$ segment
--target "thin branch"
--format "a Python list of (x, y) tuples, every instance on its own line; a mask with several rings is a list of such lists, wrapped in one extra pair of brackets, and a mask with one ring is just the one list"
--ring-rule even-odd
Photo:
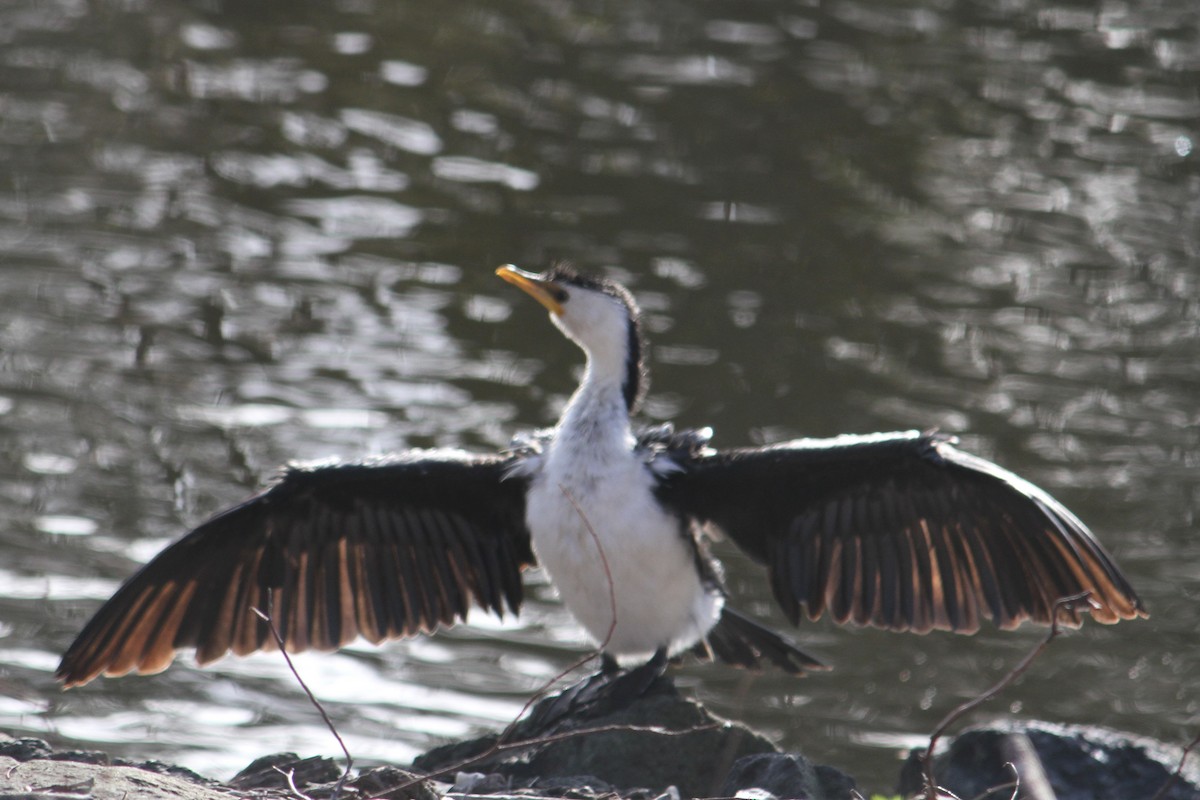
[[(583, 510), (567, 488), (560, 485), (561, 491), (578, 514), (596, 547), (608, 586), (611, 620), (606, 636), (597, 648), (553, 677), (528, 700), (516, 717), (484, 752), (389, 788), (384, 795), (407, 789), (433, 777), (457, 772), (500, 753), (560, 742), (579, 736), (610, 732), (635, 732), (652, 733), (665, 736), (679, 736), (720, 728), (721, 724), (717, 722), (706, 723), (679, 730), (670, 730), (655, 726), (642, 726), (624, 723), (596, 726), (555, 733), (523, 740), (507, 741), (535, 702), (546, 695), (558, 681), (598, 655), (602, 655), (612, 638), (617, 625), (617, 607), (614, 582), (610, 565), (602, 542)], [(330, 800), (336, 799), (353, 765), (352, 756), (323, 707), (300, 676), (287, 652), (282, 638), (269, 615), (254, 607), (253, 612), (266, 622), (273, 637), (290, 670), (339, 743), (347, 759), (347, 766), (334, 788)], [(291, 773), (284, 773), (293, 792), (302, 798), (306, 797), (296, 788)]]
[[(600, 654), (602, 650), (596, 649), (572, 663), (552, 677), (533, 693), (516, 716), (501, 733), (497, 740), (497, 745), (504, 743), (508, 737), (512, 735), (520, 722), (536, 702), (546, 696), (550, 689), (562, 679)], [(473, 761), (492, 754), (494, 750), (489, 750)]]
[(1012, 789), (1009, 800), (1016, 800), (1021, 788), (1021, 783), (1020, 774), (1015, 764), (1010, 761), (1002, 765), (1013, 773), (1013, 780), (1007, 783), (990, 787), (986, 789), (971, 800), (983, 800), (989, 796), (1003, 789)]
[[(606, 552), (600, 539), (590, 521), (569, 490), (560, 484), (560, 490), (579, 516), (596, 547), (607, 583), (611, 618), (610, 625), (602, 642), (586, 655), (574, 662), (547, 681), (529, 698), (515, 718), (504, 730), (497, 739), (496, 746), (503, 745), (515, 731), (518, 724), (526, 716), (533, 704), (547, 695), (551, 688), (566, 676), (597, 656), (602, 656), (605, 649), (613, 637), (617, 623), (617, 609), (615, 593), (615, 585)], [(491, 749), (476, 759), (494, 755), (496, 751)]]
[(560, 484), (559, 487), (565, 497), (579, 516), (591, 538), (596, 546), (607, 583), (611, 620), (609, 628), (603, 641), (597, 648), (603, 652), (611, 640), (617, 624), (617, 607), (615, 591), (615, 584), (609, 562), (601, 540), (584, 512), (568, 488)]
[(1180, 778), (1183, 769), (1191, 751), (1200, 743), (1200, 732), (1183, 750), (1175, 770), (1171, 776), (1165, 781), (1163, 785), (1153, 796), (1150, 800), (1159, 800), (1164, 797), (1171, 786)]
[[(283, 639), (269, 614), (255, 607), (251, 610), (265, 622), (289, 669), (294, 677), (322, 718), (344, 753), (346, 758), (346, 764), (345, 769), (335, 785), (329, 800), (336, 800), (353, 766), (353, 758), (345, 743), (328, 714), (298, 672), (287, 650)], [(272, 604), (272, 595), (268, 594), (268, 610)]]
[(1072, 609), (1079, 603), (1090, 598), (1090, 591), (1078, 594), (1058, 599), (1055, 603), (1049, 631), (1040, 643), (1036, 646), (996, 684), (981, 694), (959, 705), (943, 718), (930, 736), (928, 748), (922, 758), (926, 783), (925, 790), (927, 799), (932, 800), (936, 797), (936, 785), (933, 773), (933, 754), (938, 741), (949, 726), (953, 724), (963, 716), (994, 697), (1024, 673), (1054, 638), (1060, 634), (1059, 621), (1059, 610), (1064, 609)]
[[(678, 730), (665, 729), (658, 726), (647, 726), (624, 723), (617, 723), (559, 732), (527, 740), (508, 743), (498, 747), (497, 751), (506, 751), (526, 748), (532, 746), (555, 743), (583, 735), (616, 732), (650, 733), (670, 737), (686, 735), (721, 728), (723, 723), (713, 721)], [(433, 774), (445, 774), (443, 770)]]
[[(1013, 792), (1009, 800), (1016, 800), (1016, 792), (1019, 791), (1020, 786), (1019, 775), (1012, 781), (987, 788), (970, 800), (982, 800), (1001, 790), (1012, 790)], [(1012, 767), (1011, 762), (1006, 762), (1005, 766)], [(1013, 769), (1015, 775), (1015, 768)]]
[(389, 788), (386, 793), (402, 791), (432, 777), (458, 772), (503, 752), (556, 743), (580, 736), (609, 732), (642, 732), (670, 736), (678, 736), (720, 728), (720, 723), (715, 722), (702, 724), (679, 730), (670, 730), (655, 726), (642, 726), (625, 723), (596, 726), (555, 733), (523, 740), (507, 741), (534, 702), (545, 695), (554, 684), (597, 654), (602, 654), (611, 640), (617, 624), (617, 608), (614, 580), (604, 546), (586, 514), (568, 489), (560, 484), (560, 490), (579, 516), (596, 547), (608, 586), (611, 621), (605, 638), (594, 651), (551, 679), (527, 702), (518, 716), (484, 752)]
[(529, 739), (506, 742), (497, 741), (482, 753), (443, 767), (422, 776), (417, 776), (384, 791), (379, 794), (389, 794), (409, 788), (431, 778), (461, 771), (499, 753), (556, 743), (585, 735), (616, 732), (650, 733), (671, 737), (680, 736), (722, 728), (722, 723), (714, 721), (677, 730), (667, 729), (656, 726), (645, 726), (626, 723), (610, 724), (559, 732)]
[[(313, 800), (310, 796), (300, 790), (297, 786), (294, 779), (295, 773), (295, 769), (289, 769), (285, 770), (275, 765), (272, 769), (284, 776), (291, 792), (300, 800)], [(336, 791), (332, 797), (336, 798)]]

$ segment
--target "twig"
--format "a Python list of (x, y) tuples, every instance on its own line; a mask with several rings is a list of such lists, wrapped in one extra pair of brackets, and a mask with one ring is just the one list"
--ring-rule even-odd
[[(560, 485), (561, 491), (583, 521), (585, 528), (595, 544), (608, 586), (611, 621), (605, 637), (598, 647), (547, 681), (525, 704), (516, 717), (484, 752), (421, 776), (416, 776), (381, 793), (388, 794), (407, 789), (433, 777), (455, 772), (487, 759), (499, 753), (559, 742), (579, 736), (610, 732), (634, 732), (653, 733), (666, 736), (678, 736), (719, 728), (721, 723), (711, 722), (679, 730), (670, 730), (655, 726), (643, 726), (628, 724), (611, 724), (560, 732), (523, 740), (507, 741), (535, 702), (546, 695), (557, 682), (597, 655), (602, 655), (612, 638), (617, 625), (617, 607), (614, 582), (609, 562), (601, 540), (580, 506), (567, 488)], [(347, 766), (332, 792), (330, 800), (336, 800), (353, 764), (352, 756), (328, 715), (300, 676), (287, 652), (282, 638), (269, 614), (254, 608), (253, 612), (266, 622), (273, 637), (290, 670), (339, 743), (347, 759)], [(287, 777), (290, 789), (303, 800), (310, 800), (295, 785), (292, 772), (279, 771)]]
[[(526, 740), (507, 743), (495, 748), (499, 753), (538, 745), (555, 743), (579, 736), (601, 733), (620, 732), (649, 733), (674, 737), (721, 728), (722, 723), (714, 721), (678, 730), (665, 729), (658, 726), (646, 726), (623, 723), (610, 724), (559, 732)], [(430, 774), (435, 775), (443, 774), (449, 770), (444, 769)], [(467, 764), (477, 761), (479, 757), (468, 760)]]
[(715, 721), (677, 730), (666, 729), (656, 726), (646, 726), (624, 723), (603, 725), (560, 732), (523, 740), (493, 743), (486, 751), (422, 775), (414, 777), (402, 783), (387, 789), (379, 794), (389, 794), (409, 788), (431, 778), (457, 772), (500, 753), (548, 744), (556, 743), (580, 736), (603, 733), (620, 732), (651, 733), (670, 737), (687, 735), (720, 728), (723, 724)]
[(484, 752), (389, 788), (386, 794), (402, 791), (430, 778), (460, 771), (472, 765), (486, 760), (500, 753), (560, 742), (579, 736), (609, 732), (642, 732), (670, 736), (677, 736), (719, 728), (721, 723), (712, 722), (678, 730), (671, 730), (653, 726), (641, 726), (624, 723), (605, 725), (560, 732), (523, 740), (507, 741), (535, 701), (544, 696), (554, 684), (597, 654), (602, 654), (612, 638), (617, 624), (617, 606), (615, 592), (615, 584), (603, 544), (586, 514), (568, 489), (560, 484), (560, 490), (579, 516), (596, 547), (608, 586), (611, 621), (604, 640), (589, 655), (573, 664), (546, 683), (525, 705), (517, 716)]
[[(294, 777), (295, 773), (295, 769), (290, 769), (284, 770), (277, 766), (271, 768), (285, 777), (289, 788), (293, 794), (302, 800), (313, 800), (310, 796), (300, 790), (295, 783)], [(336, 797), (336, 793), (332, 797)]]
[(987, 788), (982, 792), (970, 800), (983, 800), (993, 794), (1003, 789), (1012, 789), (1009, 800), (1017, 800), (1017, 796), (1020, 791), (1021, 785), (1020, 774), (1015, 764), (1010, 761), (1002, 765), (1013, 773), (1013, 780), (1007, 783), (1001, 784)]
[[(561, 671), (548, 680), (529, 698), (515, 718), (504, 730), (497, 739), (495, 747), (503, 745), (514, 732), (519, 722), (523, 719), (535, 702), (545, 697), (552, 687), (565, 677), (592, 659), (602, 654), (613, 637), (617, 623), (617, 608), (615, 594), (615, 584), (605, 550), (597, 533), (584, 512), (568, 489), (560, 484), (560, 490), (579, 516), (597, 549), (607, 583), (611, 617), (611, 622), (603, 640), (596, 648)], [(496, 749), (490, 749), (472, 760), (478, 760), (495, 754)]]
[(615, 584), (605, 550), (599, 537), (586, 515), (568, 488), (560, 484), (559, 487), (565, 497), (579, 516), (591, 538), (596, 546), (607, 583), (611, 620), (609, 628), (603, 641), (597, 648), (602, 652), (607, 647), (614, 633), (617, 623), (617, 607), (615, 591)]
[[(289, 669), (294, 677), (322, 718), (344, 753), (346, 758), (346, 764), (345, 769), (333, 789), (329, 800), (337, 800), (343, 786), (348, 777), (353, 765), (353, 758), (349, 750), (326, 711), (297, 671), (291, 658), (287, 651), (284, 641), (270, 615), (255, 607), (251, 610), (265, 622)], [(272, 603), (272, 595), (268, 593), (268, 611)]]
[(927, 800), (934, 800), (936, 796), (936, 785), (933, 773), (933, 754), (937, 743), (947, 728), (967, 713), (994, 697), (1026, 671), (1033, 662), (1060, 632), (1058, 621), (1060, 609), (1066, 608), (1070, 609), (1090, 596), (1090, 591), (1058, 599), (1055, 603), (1049, 631), (1042, 641), (1032, 650), (997, 683), (981, 694), (959, 705), (943, 718), (930, 737), (928, 746), (922, 758), (926, 784), (925, 789)]
[(1183, 750), (1175, 770), (1173, 773), (1153, 796), (1150, 800), (1159, 800), (1164, 797), (1169, 789), (1179, 778), (1191, 751), (1200, 743), (1200, 732)]
[[(1014, 790), (1009, 800), (1016, 800), (1016, 792), (1019, 792), (1020, 784), (1019, 775), (1014, 780), (1007, 783), (999, 784), (985, 789), (970, 800), (982, 800), (999, 791), (1007, 789)], [(1015, 776), (1016, 771), (1011, 762), (1006, 762), (1005, 766), (1013, 769)]]
[[(555, 684), (563, 678), (597, 656), (602, 651), (598, 649), (590, 652), (586, 655), (572, 663), (552, 677), (533, 693), (516, 716), (501, 733), (497, 740), (497, 745), (504, 743), (508, 736), (512, 735), (519, 723), (534, 704), (546, 695)], [(489, 750), (480, 757), (491, 755), (493, 751)]]

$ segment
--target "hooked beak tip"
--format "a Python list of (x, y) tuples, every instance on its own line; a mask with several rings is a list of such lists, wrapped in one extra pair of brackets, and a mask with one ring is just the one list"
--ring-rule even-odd
[(502, 265), (495, 270), (496, 275), (507, 282), (521, 289), (536, 300), (551, 313), (558, 316), (562, 315), (563, 309), (562, 305), (554, 296), (549, 289), (550, 284), (538, 275), (524, 271), (512, 265)]

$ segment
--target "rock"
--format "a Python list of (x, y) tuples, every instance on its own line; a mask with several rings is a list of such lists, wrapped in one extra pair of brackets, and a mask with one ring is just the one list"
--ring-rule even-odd
[(332, 759), (323, 757), (313, 757), (302, 759), (294, 753), (279, 753), (258, 758), (232, 778), (227, 784), (231, 788), (243, 790), (271, 788), (289, 790), (288, 774), (291, 773), (291, 781), (296, 787), (334, 782), (338, 780), (343, 771)]
[(814, 765), (802, 755), (793, 753), (763, 753), (744, 757), (735, 762), (719, 793), (721, 797), (756, 798), (756, 792), (764, 792), (779, 800), (851, 800), (855, 795), (855, 781), (844, 773), (831, 767)]
[[(749, 730), (714, 717), (696, 703), (680, 697), (669, 680), (654, 681), (643, 697), (593, 704), (587, 691), (573, 696), (587, 700), (581, 708), (550, 697), (511, 733), (502, 747), (495, 735), (436, 749), (417, 760), (422, 772), (449, 769), (460, 790), (476, 798), (489, 794), (496, 800), (560, 797), (578, 800), (675, 800), (716, 795), (754, 800), (844, 800), (853, 796), (854, 780), (834, 768), (812, 764), (798, 754), (778, 754), (767, 740)], [(14, 739), (0, 733), (0, 800), (254, 800), (291, 794), (279, 769), (290, 770), (297, 789), (314, 800), (328, 800), (336, 789), (341, 800), (440, 800), (433, 783), (396, 766), (375, 767), (342, 782), (340, 766), (328, 758), (279, 754), (258, 759), (225, 785), (179, 767), (150, 761), (134, 765), (96, 752), (56, 751), (37, 739)], [(1005, 761), (1021, 763), (1022, 800), (1121, 800), (1153, 797), (1173, 774), (1182, 752), (1179, 747), (1103, 729), (1027, 722), (964, 731), (936, 761), (938, 782), (961, 797), (975, 797), (1013, 780)], [(1194, 758), (1162, 797), (1166, 800), (1200, 800), (1200, 767)], [(921, 789), (920, 765), (911, 755), (899, 791), (907, 795)], [(460, 763), (468, 755), (483, 755), (472, 765)]]
[(113, 763), (112, 757), (108, 754), (101, 751), (92, 751), (70, 750), (68, 751), (60, 751), (51, 753), (48, 758), (52, 760), (71, 761), (84, 764), (107, 765)]
[[(772, 743), (747, 728), (715, 717), (697, 703), (682, 698), (668, 678), (659, 678), (637, 699), (610, 709), (601, 704), (585, 713), (558, 714), (555, 703), (562, 704), (557, 697), (545, 698), (528, 715), (535, 723), (518, 725), (507, 741), (532, 741), (536, 743), (485, 755), (499, 740), (495, 735), (436, 749), (415, 760), (415, 767), (428, 773), (451, 767), (504, 774), (535, 788), (543, 787), (546, 779), (591, 776), (626, 791), (638, 787), (648, 787), (657, 795), (673, 784), (684, 797), (712, 796), (723, 783), (731, 765), (745, 755), (776, 752)], [(481, 759), (469, 764), (461, 763), (475, 756)], [(584, 734), (579, 731), (598, 728), (603, 730)]]
[(532, 782), (531, 787), (540, 796), (567, 798), (569, 800), (585, 800), (607, 796), (620, 795), (619, 790), (614, 786), (592, 775), (577, 775), (579, 776), (539, 778)]
[(17, 738), (15, 739), (6, 739), (0, 743), (0, 757), (6, 757), (19, 762), (24, 762), (32, 760), (49, 758), (52, 752), (50, 747), (42, 740), (31, 738)]
[(3, 736), (0, 740), (0, 797), (57, 798), (86, 798), (90, 800), (181, 798), (185, 800), (227, 800), (228, 795), (215, 790), (214, 784), (181, 767), (155, 762), (132, 764), (95, 751), (71, 751), (55, 752), (43, 741), (31, 738), (14, 738)]
[(382, 766), (365, 771), (356, 778), (347, 782), (346, 787), (374, 800), (438, 800), (439, 796), (432, 788), (429, 781), (424, 780), (417, 774), (392, 766)]
[(0, 756), (0, 796), (13, 796), (41, 800), (76, 798), (91, 800), (229, 800), (229, 793), (173, 775), (160, 774), (136, 767), (89, 764), (39, 758), (20, 761), (8, 756)]
[(493, 794), (502, 792), (511, 788), (511, 779), (497, 773), (463, 772), (461, 771), (456, 774), (450, 792), (461, 794)]
[(214, 784), (216, 782), (208, 779), (185, 767), (156, 760), (150, 760), (138, 762), (118, 758), (110, 760), (112, 765), (132, 767), (146, 771), (174, 777), (197, 783)]
[(166, 800), (170, 798), (180, 800), (260, 800), (267, 797), (293, 797), (293, 788), (316, 800), (332, 797), (336, 788), (341, 800), (365, 800), (372, 797), (387, 800), (440, 800), (427, 781), (398, 767), (380, 767), (366, 771), (339, 786), (343, 771), (333, 760), (325, 757), (301, 758), (290, 752), (261, 757), (223, 785), (181, 767), (152, 761), (135, 764), (108, 758), (105, 754), (85, 751), (53, 752), (46, 743), (35, 739), (0, 738), (0, 781), (0, 800)]
[[(977, 797), (989, 788), (1013, 782), (1013, 772), (1004, 766), (1022, 746), (1022, 738), (1030, 744), (1054, 798), (1058, 800), (1123, 800), (1153, 797), (1173, 774), (1183, 750), (1157, 741), (1092, 726), (1067, 726), (1035, 721), (1024, 722), (970, 729), (955, 737), (947, 752), (935, 757), (935, 777), (939, 785), (962, 797)], [(1198, 800), (1200, 796), (1200, 768), (1193, 760), (1161, 800)], [(922, 785), (918, 751), (913, 751), (902, 771), (899, 793), (906, 795), (918, 791)], [(1023, 792), (1022, 797), (1036, 797)]]

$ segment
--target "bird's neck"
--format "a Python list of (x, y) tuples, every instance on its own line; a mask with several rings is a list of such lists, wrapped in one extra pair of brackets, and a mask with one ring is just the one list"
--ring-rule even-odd
[(566, 406), (558, 424), (558, 440), (565, 445), (574, 444), (596, 450), (628, 451), (633, 444), (629, 414), (624, 393), (625, 363), (586, 351), (588, 355), (586, 371), (582, 382)]

